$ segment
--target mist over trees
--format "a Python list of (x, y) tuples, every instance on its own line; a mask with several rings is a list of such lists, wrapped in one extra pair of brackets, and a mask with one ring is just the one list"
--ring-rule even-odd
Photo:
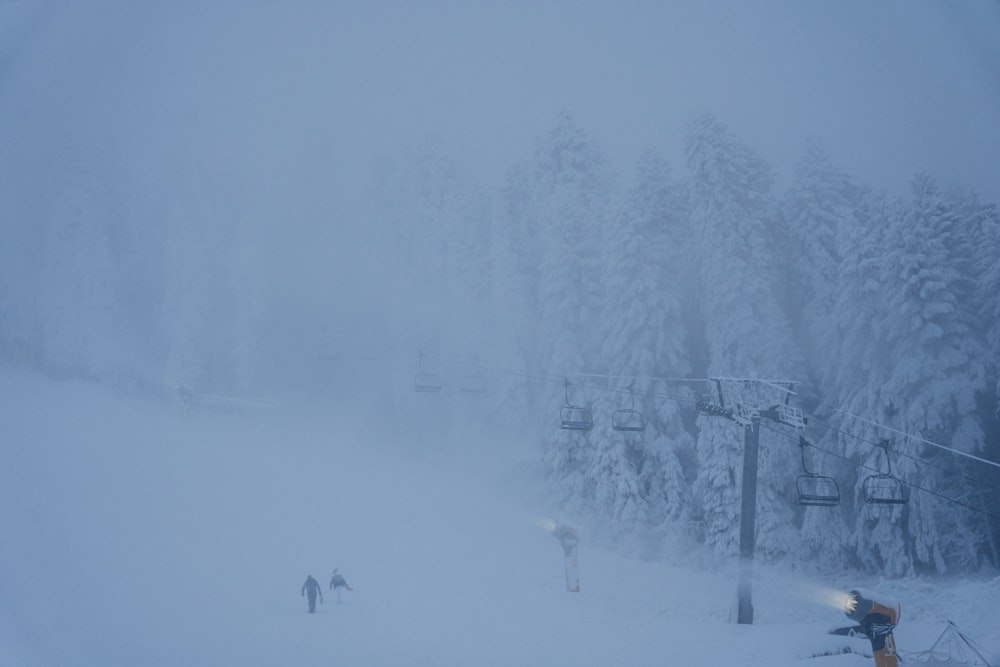
[[(907, 196), (874, 191), (833, 165), (818, 140), (808, 142), (787, 191), (777, 191), (771, 166), (712, 115), (700, 114), (688, 126), (684, 165), (674, 165), (649, 151), (629, 174), (619, 174), (570, 112), (562, 112), (501, 184), (473, 184), (435, 136), (386, 158), (371, 175), (364, 209), (343, 211), (331, 197), (300, 198), (289, 209), (259, 207), (252, 177), (161, 183), (159, 191), (135, 187), (129, 156), (108, 137), (84, 134), (67, 149), (59, 167), (31, 187), (6, 164), (0, 186), (5, 212), (0, 250), (0, 359), (8, 366), (103, 383), (152, 399), (173, 399), (177, 387), (247, 396), (308, 393), (317, 353), (406, 355), (407, 364), (379, 365), (385, 381), (411, 391), (417, 351), (490, 368), (490, 418), (517, 427), (535, 442), (553, 495), (569, 512), (584, 516), (612, 536), (679, 537), (725, 556), (737, 552), (742, 430), (731, 422), (696, 415), (692, 404), (710, 385), (655, 379), (747, 376), (801, 380), (801, 405), (828, 427), (811, 430), (822, 449), (808, 452), (810, 468), (839, 479), (845, 502), (838, 508), (800, 508), (794, 502), (800, 455), (790, 428), (762, 431), (758, 515), (758, 551), (765, 559), (812, 559), (898, 575), (995, 569), (1000, 525), (958, 503), (998, 515), (1000, 478), (995, 470), (929, 446), (921, 438), (994, 461), (1000, 459), (1000, 213), (974, 192), (944, 188), (928, 173), (915, 174)], [(909, 505), (880, 512), (864, 510), (863, 478), (887, 466), (882, 439), (891, 439), (892, 472), (915, 485)], [(596, 427), (578, 433), (557, 428), (558, 409), (567, 402), (592, 407)], [(308, 154), (294, 186), (297, 193), (325, 187), (322, 155)], [(625, 434), (610, 428), (613, 412), (632, 407), (645, 418), (646, 430)], [(468, 418), (456, 406), (448, 419)]]

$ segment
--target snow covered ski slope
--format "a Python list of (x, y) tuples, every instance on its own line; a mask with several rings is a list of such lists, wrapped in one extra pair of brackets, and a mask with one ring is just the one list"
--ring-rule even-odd
[[(561, 548), (538, 520), (551, 517), (520, 456), (496, 443), (434, 442), (371, 432), (371, 422), (356, 411), (291, 406), (261, 415), (184, 414), (172, 405), (113, 396), (102, 388), (0, 370), (0, 447), (0, 521), (5, 535), (0, 557), (0, 665), (351, 665), (355, 666), (664, 665), (856, 666), (872, 664), (864, 640), (829, 635), (826, 630), (847, 620), (828, 603), (836, 592), (859, 586), (890, 590), (902, 603), (902, 622), (895, 633), (901, 650), (927, 649), (949, 618), (990, 652), (1000, 653), (1000, 581), (862, 581), (837, 576), (823, 580), (758, 566), (755, 587), (756, 625), (740, 626), (729, 622), (735, 595), (735, 569), (728, 563), (707, 563), (694, 554), (650, 563), (590, 539), (581, 525), (580, 593), (566, 593)], [(354, 587), (337, 606), (330, 591), (314, 615), (308, 614), (299, 587), (310, 572), (326, 587), (336, 566)]]

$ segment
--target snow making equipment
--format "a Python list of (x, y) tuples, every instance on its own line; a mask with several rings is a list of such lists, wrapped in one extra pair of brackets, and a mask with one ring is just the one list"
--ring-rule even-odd
[(565, 560), (566, 588), (568, 592), (580, 592), (580, 586), (577, 555), (577, 548), (579, 541), (578, 532), (574, 529), (556, 522), (550, 529), (551, 533), (559, 540), (564, 552)]
[(857, 589), (849, 591), (844, 604), (844, 611), (847, 617), (858, 623), (860, 632), (866, 636), (871, 643), (875, 667), (898, 667), (898, 658), (894, 638), (892, 632), (899, 620), (901, 609), (899, 603), (883, 596), (863, 589)]

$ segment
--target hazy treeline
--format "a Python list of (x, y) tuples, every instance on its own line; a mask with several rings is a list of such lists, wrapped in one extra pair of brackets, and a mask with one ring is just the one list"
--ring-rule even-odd
[[(808, 143), (787, 192), (775, 192), (772, 167), (709, 114), (689, 126), (684, 166), (676, 171), (662, 158), (648, 153), (624, 180), (568, 114), (563, 114), (526, 160), (514, 166), (500, 192), (482, 192), (466, 182), (432, 141), (389, 170), (376, 199), (385, 232), (398, 231), (399, 265), (408, 267), (414, 329), (399, 338), (456, 358), (486, 358), (521, 371), (507, 376), (509, 393), (501, 399), (506, 419), (537, 424), (554, 493), (568, 506), (604, 521), (610, 531), (683, 534), (727, 555), (737, 551), (742, 433), (732, 422), (696, 415), (691, 404), (711, 387), (652, 378), (750, 376), (801, 381), (799, 402), (814, 419), (806, 435), (820, 447), (805, 450), (808, 467), (839, 479), (843, 501), (839, 508), (796, 508), (795, 478), (803, 472), (796, 432), (771, 424), (762, 432), (757, 549), (769, 558), (804, 558), (830, 565), (854, 565), (891, 574), (977, 570), (996, 566), (997, 525), (981, 512), (997, 514), (999, 477), (994, 468), (923, 443), (917, 437), (996, 461), (997, 447), (1000, 213), (974, 193), (941, 186), (929, 174), (915, 174), (910, 192), (895, 196), (858, 184), (830, 162), (819, 142)], [(876, 511), (863, 503), (864, 478), (890, 469), (912, 485), (909, 505)], [(566, 401), (594, 408), (595, 428), (584, 433), (556, 429), (558, 410)], [(640, 435), (615, 432), (610, 421), (615, 409), (636, 406), (649, 425)], [(888, 440), (890, 461), (877, 444)], [(560, 377), (573, 380), (567, 396)]]
[[(328, 193), (327, 153), (305, 151), (276, 182), (201, 173), (165, 182), (142, 177), (109, 138), (94, 137), (63, 148), (61, 166), (36, 183), (7, 178), (0, 192), (10, 206), (0, 247), (0, 357), (7, 364), (100, 381), (149, 396), (168, 396), (179, 384), (203, 391), (243, 394), (308, 391), (318, 352), (332, 347), (345, 357), (374, 344), (478, 361), (493, 368), (491, 407), (538, 436), (553, 490), (567, 506), (605, 523), (612, 533), (681, 534), (726, 555), (736, 552), (742, 431), (731, 422), (695, 414), (691, 403), (710, 386), (653, 379), (740, 376), (799, 380), (799, 404), (816, 417), (808, 436), (829, 453), (807, 450), (809, 467), (840, 480), (843, 502), (839, 508), (796, 508), (794, 482), (801, 470), (795, 432), (775, 425), (762, 431), (757, 549), (763, 556), (853, 565), (893, 575), (995, 568), (1000, 525), (958, 503), (1000, 515), (998, 470), (922, 443), (917, 437), (989, 459), (1000, 460), (997, 419), (1000, 331), (1000, 214), (995, 206), (919, 173), (903, 197), (871, 190), (836, 168), (816, 142), (807, 146), (788, 191), (776, 192), (773, 168), (709, 114), (695, 119), (689, 127), (683, 166), (649, 153), (630, 175), (615, 174), (601, 151), (565, 112), (498, 189), (472, 184), (433, 138), (378, 165), (361, 206), (344, 206)], [(864, 477), (887, 467), (881, 439), (891, 439), (892, 471), (917, 486), (908, 505), (880, 512), (866, 510), (860, 494)], [(555, 415), (566, 400), (594, 407), (595, 429), (582, 434), (557, 430)], [(629, 405), (644, 414), (647, 430), (626, 436), (611, 429), (610, 414)], [(405, 367), (394, 380), (407, 387), (415, 367)], [(573, 378), (568, 397), (558, 378)]]

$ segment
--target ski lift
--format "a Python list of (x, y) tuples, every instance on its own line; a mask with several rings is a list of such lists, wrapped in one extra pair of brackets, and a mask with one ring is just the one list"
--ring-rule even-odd
[(418, 372), (414, 377), (414, 388), (416, 392), (433, 393), (437, 393), (441, 392), (442, 386), (440, 377), (436, 374), (425, 372), (423, 368), (423, 364), (424, 352), (418, 352)]
[(805, 449), (810, 443), (800, 436), (799, 442), (803, 474), (799, 475), (796, 480), (797, 497), (796, 504), (804, 506), (815, 506), (830, 507), (839, 505), (840, 501), (839, 487), (834, 478), (810, 472), (806, 466), (805, 459)]
[(623, 432), (639, 432), (644, 431), (645, 427), (644, 420), (641, 413), (635, 410), (633, 389), (634, 381), (629, 386), (630, 404), (630, 408), (616, 410), (612, 415), (612, 426), (613, 430)]
[(790, 406), (790, 399), (794, 392), (789, 388), (784, 395), (784, 399), (776, 408), (778, 420), (785, 424), (801, 430), (805, 428), (805, 419), (801, 409)]
[(878, 446), (884, 450), (887, 463), (887, 473), (880, 473), (866, 477), (863, 483), (864, 499), (867, 504), (875, 506), (883, 506), (902, 505), (909, 502), (909, 489), (901, 480), (891, 474), (891, 461), (888, 450), (889, 446), (889, 440), (882, 440)]
[(486, 393), (486, 381), (484, 376), (480, 374), (470, 374), (462, 376), (460, 383), (460, 390), (465, 393), (480, 394)]
[(589, 407), (576, 406), (570, 403), (568, 392), (570, 384), (567, 378), (564, 383), (565, 395), (565, 405), (561, 408), (560, 415), (560, 428), (570, 430), (586, 431), (592, 429), (594, 425), (591, 411)]

